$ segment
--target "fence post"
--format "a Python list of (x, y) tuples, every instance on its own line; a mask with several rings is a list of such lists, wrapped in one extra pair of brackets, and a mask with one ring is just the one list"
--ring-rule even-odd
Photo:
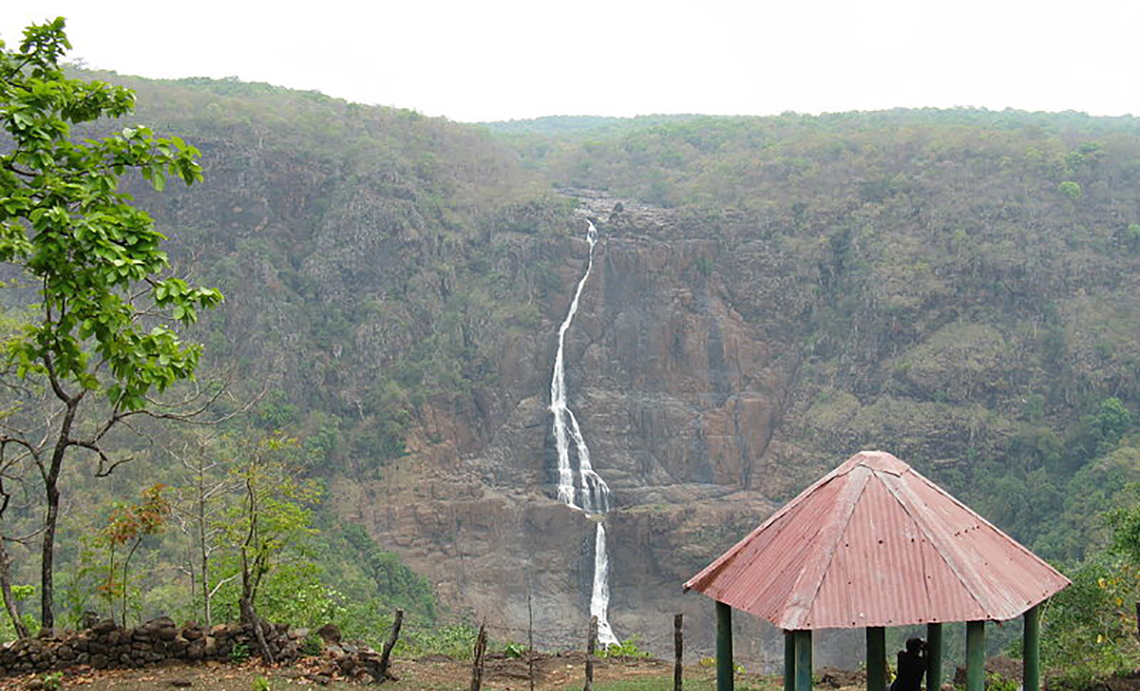
[(472, 680), (471, 681), (470, 691), (480, 691), (482, 680), (484, 661), (484, 657), (487, 641), (485, 622), (480, 628), (473, 652)]
[(587, 651), (585, 667), (585, 680), (584, 691), (592, 691), (594, 664), (594, 658), (598, 627), (598, 620), (597, 616), (592, 616), (590, 626), (587, 647)]
[(674, 643), (675, 653), (674, 676), (674, 691), (683, 691), (683, 668), (682, 664), (683, 652), (683, 614), (679, 613), (674, 616)]
[(533, 618), (532, 597), (529, 573), (528, 572), (527, 585), (528, 583), (527, 596), (528, 618), (528, 644), (527, 657), (528, 671), (529, 691), (534, 691), (535, 687), (534, 666)]
[(404, 610), (396, 609), (395, 615), (391, 631), (388, 639), (383, 647), (378, 667), (381, 678), (377, 681), (382, 681), (385, 679), (395, 679), (395, 677), (389, 673), (390, 657), (392, 651), (397, 641), (401, 629)]

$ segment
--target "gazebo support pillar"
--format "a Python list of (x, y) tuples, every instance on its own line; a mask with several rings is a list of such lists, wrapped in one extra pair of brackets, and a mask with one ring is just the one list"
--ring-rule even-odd
[(813, 670), (812, 661), (812, 630), (796, 630), (795, 635), (796, 662), (795, 667), (796, 691), (811, 691)]
[(1040, 653), (1040, 611), (1038, 606), (1034, 606), (1025, 612), (1024, 617), (1023, 658), (1023, 691), (1039, 691), (1040, 683), (1039, 657)]
[(866, 627), (866, 636), (867, 691), (885, 691), (887, 675), (886, 640), (884, 627)]
[(984, 691), (985, 635), (985, 621), (971, 621), (967, 623), (966, 642), (967, 676), (966, 691)]
[(795, 672), (796, 666), (795, 655), (796, 651), (795, 642), (795, 633), (790, 630), (784, 630), (784, 691), (795, 691)]
[(943, 632), (941, 623), (929, 623), (927, 627), (927, 640), (928, 648), (926, 682), (926, 691), (940, 691), (942, 678)]
[(731, 615), (731, 606), (717, 600), (716, 604), (717, 624), (717, 691), (733, 691), (734, 685), (734, 670)]

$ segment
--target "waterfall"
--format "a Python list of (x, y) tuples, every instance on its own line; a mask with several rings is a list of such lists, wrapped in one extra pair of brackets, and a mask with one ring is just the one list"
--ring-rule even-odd
[(619, 642), (608, 621), (609, 588), (608, 569), (608, 557), (606, 549), (604, 522), (598, 521), (596, 530), (595, 545), (594, 573), (590, 606), (591, 616), (596, 616), (598, 620), (598, 639), (605, 647)]
[[(578, 309), (580, 298), (592, 269), (594, 248), (597, 243), (598, 233), (593, 223), (588, 221), (587, 241), (589, 245), (589, 256), (586, 271), (578, 283), (566, 317), (559, 329), (557, 350), (551, 384), (551, 399), (550, 410), (553, 415), (553, 430), (558, 460), (558, 474), (557, 495), (559, 501), (596, 519), (594, 572), (589, 613), (598, 618), (598, 636), (601, 643), (607, 646), (619, 642), (608, 621), (609, 586), (608, 581), (608, 564), (603, 517), (609, 510), (609, 489), (604, 481), (593, 469), (588, 448), (578, 422), (566, 401), (564, 354), (565, 336)], [(571, 440), (578, 461), (576, 473), (571, 461)]]

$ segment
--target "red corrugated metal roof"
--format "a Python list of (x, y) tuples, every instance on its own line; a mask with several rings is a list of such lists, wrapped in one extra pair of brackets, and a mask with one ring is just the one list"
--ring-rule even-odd
[(1017, 616), (1069, 585), (1068, 579), (898, 458), (882, 451), (859, 452), (795, 498), (684, 585), (785, 629), (847, 628), (981, 620), (1006, 620)]

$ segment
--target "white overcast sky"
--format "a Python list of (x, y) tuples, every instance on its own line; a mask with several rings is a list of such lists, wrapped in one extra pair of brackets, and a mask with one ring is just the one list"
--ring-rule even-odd
[(1077, 110), (1099, 115), (1140, 114), (1140, 0), (787, 0), (685, 0), (582, 0), (556, 3), (543, 0), (401, 0), (293, 2), (117, 0), (0, 0), (0, 37), (13, 46), (27, 23), (61, 15), (67, 17), (73, 56), (95, 67), (152, 77), (231, 76), (320, 92), (358, 102), (403, 107), (464, 122), (562, 114), (631, 115), (661, 113), (770, 114), (791, 111), (810, 113), (906, 107), (973, 106), (1053, 111)]

